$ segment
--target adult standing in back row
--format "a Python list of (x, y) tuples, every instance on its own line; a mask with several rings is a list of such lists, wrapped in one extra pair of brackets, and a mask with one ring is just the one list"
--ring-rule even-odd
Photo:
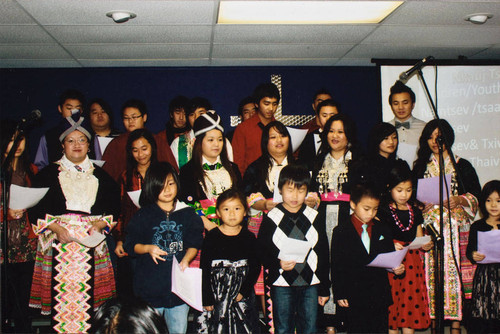
[(260, 144), (261, 144), (262, 130), (267, 124), (274, 120), (274, 115), (277, 109), (280, 99), (280, 93), (277, 87), (272, 83), (263, 83), (256, 87), (253, 94), (254, 100), (257, 105), (257, 112), (254, 116), (240, 124), (235, 130), (232, 143), (234, 155), (234, 161), (239, 167), (240, 172), (243, 176), (247, 167), (254, 161), (262, 155)]

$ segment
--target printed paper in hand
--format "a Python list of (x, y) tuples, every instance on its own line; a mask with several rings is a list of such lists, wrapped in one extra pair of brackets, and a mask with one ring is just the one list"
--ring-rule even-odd
[(108, 145), (114, 138), (110, 137), (105, 137), (97, 136), (98, 141), (101, 153), (104, 154), (105, 151)]
[(401, 250), (391, 252), (378, 254), (373, 261), (366, 265), (372, 267), (377, 267), (381, 268), (390, 269), (398, 267), (402, 262), (408, 250), (408, 247), (405, 247)]
[(299, 129), (288, 127), (287, 128), (291, 138), (292, 151), (294, 152), (299, 148), (308, 132), (308, 130), (306, 129)]
[(416, 237), (413, 241), (408, 247), (408, 248), (412, 250), (415, 249), (419, 249), (424, 245), (430, 242), (431, 241), (431, 237), (429, 236), (423, 236), (421, 237)]
[[(437, 205), (439, 204), (439, 177), (432, 177), (430, 178), (418, 179), (417, 197), (418, 201), (430, 203)], [(448, 196), (451, 185), (451, 174), (445, 175), (446, 183), (448, 190), (443, 184), (443, 199), (444, 201), (448, 200)]]
[(282, 247), (280, 252), (278, 256), (279, 259), (285, 261), (294, 261), (298, 263), (302, 263), (304, 262), (311, 248), (309, 242), (292, 238), (287, 238)]
[(482, 264), (495, 263), (500, 263), (500, 230), (490, 230), (492, 231), (478, 232), (478, 252), (485, 255), (485, 259), (484, 260), (477, 262)]
[(279, 172), (275, 174), (275, 183), (273, 195), (273, 202), (276, 203), (282, 203), (283, 199), (278, 186), (279, 182), (279, 177), (280, 173)]
[(23, 187), (16, 185), (12, 184), (10, 188), (10, 193), (9, 208), (13, 210), (21, 210), (28, 209), (36, 205), (45, 195), (50, 188), (33, 188)]
[(131, 191), (127, 192), (127, 193), (129, 197), (137, 208), (141, 208), (140, 204), (139, 203), (139, 199), (141, 194), (141, 190), (137, 190), (135, 191)]
[(71, 240), (81, 244), (89, 248), (94, 248), (99, 245), (99, 244), (105, 240), (105, 235), (101, 233), (95, 232), (93, 234), (83, 238), (79, 239), (72, 237), (70, 238)]
[(177, 260), (174, 255), (172, 266), (172, 292), (176, 294), (180, 298), (189, 305), (199, 311), (203, 313), (202, 296), (202, 291), (201, 287), (202, 283), (202, 270), (198, 268), (186, 268), (183, 273)]

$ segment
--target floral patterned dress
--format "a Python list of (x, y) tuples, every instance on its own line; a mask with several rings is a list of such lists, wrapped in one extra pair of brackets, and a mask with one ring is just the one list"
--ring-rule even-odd
[[(470, 298), (474, 273), (474, 267), (466, 257), (465, 253), (468, 240), (468, 232), (478, 209), (478, 202), (475, 194), (479, 194), (480, 186), (476, 173), (468, 161), (456, 157), (457, 165), (463, 181), (464, 192), (460, 190), (457, 174), (448, 156), (445, 160), (445, 174), (452, 174), (451, 191), (452, 196), (462, 196), (467, 202), (469, 206), (458, 206), (450, 211), (444, 208), (443, 218), (445, 222), (443, 226), (444, 250), (444, 294), (444, 318), (448, 320), (461, 320), (463, 315), (462, 310), (463, 301), (461, 292), (460, 273), (463, 281), (466, 297)], [(434, 255), (434, 250), (425, 253), (425, 272), (431, 318), (435, 319), (435, 283), (434, 274), (435, 270)], [(436, 229), (440, 230), (440, 210), (437, 204), (432, 209), (423, 213), (424, 220), (433, 223)], [(423, 177), (427, 178), (439, 176), (439, 166), (438, 161), (433, 155), (428, 163)], [(454, 254), (460, 267), (456, 267), (454, 259)]]

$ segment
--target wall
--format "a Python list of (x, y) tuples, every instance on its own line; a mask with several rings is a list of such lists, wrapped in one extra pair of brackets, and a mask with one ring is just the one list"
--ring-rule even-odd
[(59, 94), (67, 88), (74, 88), (82, 91), (89, 100), (96, 97), (102, 97), (111, 104), (115, 115), (115, 124), (118, 128), (123, 129), (119, 115), (122, 102), (132, 97), (143, 99), (147, 104), (149, 113), (147, 127), (154, 132), (160, 132), (168, 118), (168, 103), (174, 96), (181, 94), (189, 97), (200, 96), (208, 98), (225, 123), (225, 127), (229, 128), (229, 117), (236, 114), (240, 99), (251, 94), (256, 85), (270, 80), (271, 74), (282, 74), (283, 114), (312, 114), (311, 100), (315, 91), (323, 87), (333, 92), (334, 97), (341, 103), (343, 112), (352, 116), (358, 124), (359, 139), (364, 143), (369, 129), (381, 119), (380, 83), (378, 67), (203, 67), (201, 68), (83, 68), (53, 69), (0, 69), (0, 117), (18, 119), (35, 109), (39, 109), (43, 116), (42, 125), (33, 130), (30, 137), (30, 149), (33, 156), (40, 135), (58, 121), (57, 105)]

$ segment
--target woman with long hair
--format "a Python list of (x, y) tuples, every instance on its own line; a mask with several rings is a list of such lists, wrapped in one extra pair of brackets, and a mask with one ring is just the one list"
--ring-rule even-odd
[[(353, 181), (353, 165), (360, 157), (357, 143), (355, 123), (345, 114), (337, 114), (328, 119), (321, 134), (321, 145), (315, 161), (312, 176), (312, 190), (320, 193), (321, 201), (318, 211), (323, 211), (326, 217), (326, 229), (330, 250), (333, 230), (341, 221), (349, 221), (350, 212), (349, 201), (350, 186)], [(341, 321), (335, 316), (336, 312), (332, 294), (329, 300), (325, 305), (324, 310), (325, 315), (322, 320), (323, 326), (327, 328), (327, 333), (333, 333), (336, 326), (339, 326)]]
[[(36, 250), (37, 241), (25, 210), (15, 210), (9, 208), (7, 212), (7, 225), (8, 245), (7, 254), (2, 254), (2, 264), (6, 264), (6, 275), (7, 289), (6, 294), (10, 305), (6, 314), (8, 319), (14, 320), (14, 332), (31, 332), (28, 304)], [(37, 170), (36, 165), (30, 164), (26, 138), (22, 135), (21, 139), (9, 165), (6, 166), (7, 171), (11, 176), (11, 184), (25, 187), (29, 187)], [(2, 165), (13, 147), (16, 132), (16, 122), (9, 120), (2, 120), (0, 128), (0, 144)]]
[[(444, 202), (443, 216), (445, 220), (443, 224), (444, 254), (444, 269), (447, 274), (446, 284), (444, 286), (444, 319), (452, 321), (452, 334), (460, 333), (460, 322), (463, 317), (463, 306), (461, 281), (462, 277), (464, 296), (469, 299), (471, 295), (474, 268), (466, 256), (466, 248), (468, 241), (468, 233), (478, 208), (478, 199), (481, 189), (478, 177), (472, 165), (466, 160), (457, 156), (453, 157), (457, 163), (457, 170), (455, 170), (447, 148), (443, 146), (444, 170), (445, 174), (451, 174), (451, 183), (449, 187), (450, 198)], [(419, 142), (419, 147), (413, 169), (414, 177), (419, 178), (439, 177), (439, 147), (442, 141), (438, 137), (444, 137), (452, 147), (454, 140), (454, 130), (446, 120), (432, 120), (424, 127)], [(426, 281), (429, 298), (431, 319), (435, 319), (435, 281), (433, 273), (435, 272), (434, 251), (425, 253), (425, 269)], [(425, 220), (433, 224), (436, 229), (440, 230), (440, 211), (439, 206), (424, 202), (423, 216)]]

